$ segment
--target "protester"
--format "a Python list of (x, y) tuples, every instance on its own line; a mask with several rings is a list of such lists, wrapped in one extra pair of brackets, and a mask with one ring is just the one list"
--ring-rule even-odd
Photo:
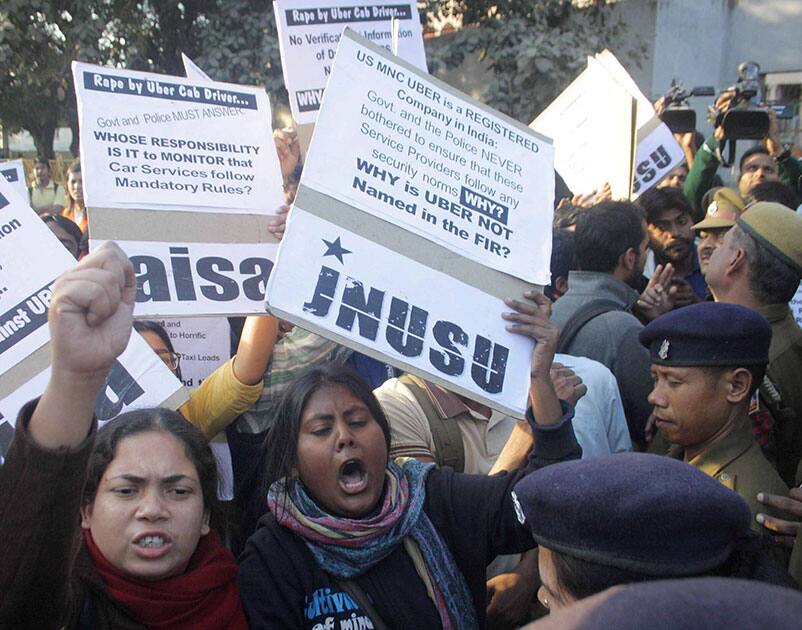
[(48, 214), (46, 213), (41, 215), (42, 219), (62, 244), (76, 260), (79, 258), (81, 242), (83, 236), (80, 229), (74, 222), (67, 218), (57, 214)]
[(632, 453), (557, 464), (532, 473), (515, 485), (514, 493), (525, 521), (539, 547), (539, 573), (543, 584), (537, 596), (546, 608), (555, 610), (616, 585), (671, 578), (710, 575), (762, 580), (786, 586), (794, 586), (782, 566), (775, 565), (759, 535), (750, 532), (751, 517), (748, 506), (739, 496), (708, 476), (681, 462), (656, 455)]
[[(390, 433), (385, 416), (370, 390), (351, 372), (335, 366), (308, 371), (285, 392), (264, 454), (270, 511), (248, 543), (241, 559), (240, 583), (245, 607), (252, 626), (313, 627), (328, 620), (336, 626), (339, 619), (379, 627), (380, 620), (388, 627), (483, 627), (486, 607), (485, 567), (497, 554), (523, 551), (534, 544), (515, 516), (509, 490), (526, 470), (510, 475), (486, 476), (458, 475), (448, 468), (434, 469), (415, 460), (389, 461)], [(536, 439), (527, 470), (580, 454), (570, 427), (570, 412), (559, 403), (548, 375), (558, 332), (548, 320), (549, 306), (547, 298), (535, 293), (527, 295), (537, 306), (507, 301), (517, 312), (505, 315), (509, 329), (538, 339), (532, 358), (531, 412), (527, 415)]]
[(59, 212), (65, 197), (65, 192), (61, 185), (51, 179), (52, 174), (49, 160), (43, 157), (38, 157), (35, 161), (33, 166), (34, 180), (29, 188), (31, 207), (39, 214), (46, 213)]
[(98, 431), (92, 410), (110, 366), (126, 347), (131, 331), (136, 282), (131, 264), (116, 245), (106, 244), (55, 282), (49, 314), (52, 358), (50, 380), (43, 395), (20, 410), (13, 441), (0, 477), (0, 534), (16, 544), (7, 547), (0, 568), (0, 627), (72, 628), (173, 627), (177, 624), (194, 628), (247, 628), (239, 599), (234, 558), (209, 527), (216, 491), (216, 462), (202, 435), (172, 411), (154, 409), (125, 413)]
[(656, 263), (664, 266), (669, 263), (673, 266), (674, 272), (671, 285), (677, 288), (673, 297), (675, 307), (681, 307), (696, 302), (705, 297), (707, 288), (696, 253), (692, 228), (692, 208), (682, 192), (675, 188), (654, 188), (644, 192), (636, 202), (644, 209), (648, 228), (651, 249), (654, 254)]
[(67, 178), (66, 185), (67, 193), (65, 199), (66, 204), (61, 212), (62, 216), (71, 220), (78, 225), (82, 232), (86, 234), (88, 223), (88, 218), (84, 201), (82, 178), (80, 159), (76, 159), (69, 166), (67, 170)]
[(668, 580), (616, 587), (572, 605), (527, 626), (526, 630), (641, 630), (645, 628), (661, 629), (748, 630), (794, 630), (802, 616), (802, 595), (793, 590), (739, 579), (706, 577), (701, 578)]
[(628, 310), (640, 298), (633, 285), (640, 281), (648, 243), (646, 225), (641, 212), (635, 205), (621, 202), (604, 202), (586, 210), (579, 218), (575, 234), (576, 257), (579, 270), (569, 273), (567, 293), (554, 303), (554, 322), (562, 330), (560, 353), (590, 358), (603, 364), (612, 372), (618, 382), (632, 443), (641, 447), (645, 445), (645, 427), (652, 410), (646, 399), (651, 388), (648, 354), (637, 341), (637, 335), (643, 324)]
[[(802, 217), (778, 203), (760, 202), (750, 207), (737, 221), (737, 225), (728, 231), (722, 243), (711, 256), (707, 274), (708, 282), (716, 301), (742, 305), (756, 310), (771, 323), (772, 337), (768, 357), (767, 383), (760, 389), (765, 398), (771, 401), (772, 415), (776, 421), (765, 437), (770, 440), (777, 469), (786, 484), (793, 485), (796, 470), (802, 456), (802, 390), (799, 379), (802, 372), (802, 332), (789, 308), (789, 303), (796, 292), (802, 276)], [(771, 488), (761, 488), (769, 493)]]

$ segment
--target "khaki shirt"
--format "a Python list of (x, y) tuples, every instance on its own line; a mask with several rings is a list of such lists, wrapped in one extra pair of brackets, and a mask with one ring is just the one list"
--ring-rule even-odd
[(769, 353), (768, 377), (778, 389), (784, 406), (789, 407), (793, 410), (793, 420), (774, 428), (774, 435), (777, 452), (777, 468), (783, 480), (788, 484), (793, 483), (796, 470), (802, 456), (802, 330), (796, 322), (787, 304), (772, 304), (756, 310), (770, 322), (772, 330), (772, 337)]
[[(757, 502), (756, 495), (761, 492), (787, 496), (788, 488), (776, 471), (765, 457), (754, 439), (748, 423), (744, 421), (739, 427), (713, 445), (706, 451), (691, 459), (688, 463), (710, 476), (720, 481), (723, 485), (739, 494), (749, 506), (752, 513), (751, 527), (754, 531), (761, 534), (767, 533), (755, 520), (755, 516), (760, 512), (766, 513), (782, 517), (782, 514)], [(673, 447), (671, 455), (682, 459), (683, 453), (682, 448)]]

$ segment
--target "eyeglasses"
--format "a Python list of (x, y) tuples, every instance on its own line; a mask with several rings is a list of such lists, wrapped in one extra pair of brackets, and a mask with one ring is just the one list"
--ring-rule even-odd
[(180, 353), (173, 352), (166, 350), (156, 350), (155, 352), (164, 363), (169, 368), (173, 371), (178, 370), (182, 356)]

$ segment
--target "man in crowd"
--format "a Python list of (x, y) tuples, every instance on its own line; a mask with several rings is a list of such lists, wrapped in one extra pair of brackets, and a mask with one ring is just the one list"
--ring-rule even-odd
[(681, 190), (670, 188), (654, 188), (647, 191), (638, 198), (638, 204), (644, 209), (649, 233), (650, 247), (654, 254), (656, 263), (663, 265), (671, 263), (674, 269), (673, 284), (676, 288), (674, 299), (675, 307), (682, 307), (705, 298), (707, 288), (694, 245), (692, 209)]
[(65, 192), (62, 186), (51, 179), (51, 168), (48, 160), (39, 156), (35, 161), (33, 169), (34, 176), (34, 180), (33, 184), (30, 188), (30, 197), (31, 205), (38, 214), (47, 213), (59, 213), (65, 204)]
[[(785, 495), (787, 487), (754, 440), (748, 415), (750, 401), (762, 379), (768, 362), (772, 331), (765, 319), (750, 309), (740, 305), (705, 302), (674, 311), (656, 319), (641, 330), (640, 339), (649, 352), (654, 386), (648, 398), (653, 407), (656, 427), (672, 445), (670, 453), (718, 480), (744, 498), (755, 516), (766, 509), (756, 501), (759, 491)], [(753, 530), (760, 532), (762, 527), (753, 519)]]
[(802, 388), (799, 383), (802, 372), (802, 333), (788, 306), (796, 291), (802, 276), (802, 217), (779, 203), (759, 202), (747, 209), (726, 234), (721, 245), (712, 253), (706, 278), (716, 301), (746, 306), (755, 310), (766, 318), (771, 325), (773, 335), (769, 355), (767, 393), (772, 400), (772, 414), (775, 424), (771, 430), (776, 456), (777, 469), (788, 485), (793, 484), (796, 469), (802, 455)]
[(568, 290), (553, 306), (553, 320), (562, 331), (559, 352), (593, 359), (605, 365), (613, 374), (618, 382), (632, 442), (641, 448), (645, 443), (644, 429), (651, 411), (647, 398), (651, 385), (648, 352), (638, 343), (637, 336), (643, 324), (629, 311), (639, 296), (634, 287), (640, 281), (649, 240), (643, 215), (637, 206), (624, 202), (603, 202), (584, 211), (578, 218), (575, 234), (576, 260), (579, 271), (569, 273)]
[(721, 243), (727, 231), (734, 226), (736, 220), (744, 209), (744, 203), (737, 191), (724, 187), (712, 188), (706, 196), (709, 200), (705, 203), (706, 209), (706, 214), (703, 220), (693, 226), (693, 230), (698, 238), (697, 253), (701, 272), (706, 275), (709, 260), (713, 252)]

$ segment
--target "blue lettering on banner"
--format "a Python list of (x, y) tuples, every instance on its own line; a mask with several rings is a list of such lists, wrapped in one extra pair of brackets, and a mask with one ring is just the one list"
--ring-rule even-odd
[(89, 90), (179, 101), (221, 105), (244, 109), (257, 110), (256, 95), (209, 87), (201, 87), (190, 85), (173, 83), (151, 79), (142, 79), (130, 77), (123, 77), (111, 74), (89, 71), (83, 71), (83, 78), (84, 88)]
[(384, 290), (368, 286), (354, 277), (346, 276), (341, 298), (335, 300), (342, 273), (322, 264), (311, 299), (303, 304), (303, 311), (314, 317), (327, 318), (334, 307), (337, 315), (334, 325), (344, 331), (357, 334), (360, 338), (375, 343), (380, 336), (383, 323), (385, 341), (403, 357), (423, 357), (434, 370), (448, 376), (461, 376), (465, 371), (466, 361), (462, 351), (472, 352), (470, 371), (471, 378), (478, 387), (489, 394), (497, 394), (503, 390), (509, 352), (508, 348), (477, 333), (472, 345), (470, 335), (457, 323), (443, 319), (432, 323), (432, 335), (437, 345), (430, 348), (427, 355), (423, 347), (430, 313), (424, 308), (392, 295), (388, 316), (383, 308), (387, 295)]
[(0, 355), (47, 323), (47, 311), (52, 293), (49, 285), (46, 285), (4, 313), (0, 315)]

